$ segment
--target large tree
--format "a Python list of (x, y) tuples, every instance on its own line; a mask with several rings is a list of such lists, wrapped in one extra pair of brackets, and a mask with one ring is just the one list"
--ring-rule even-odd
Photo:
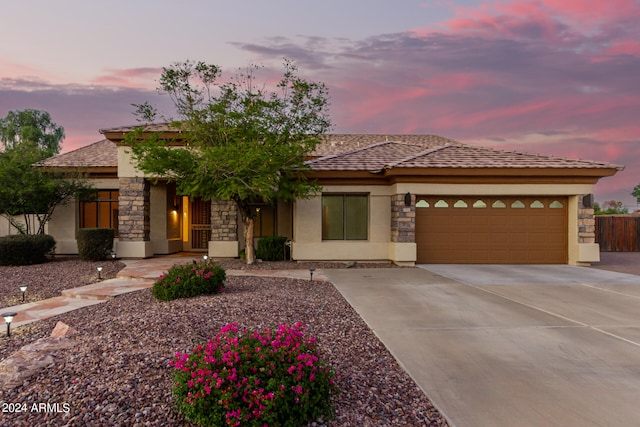
[(45, 158), (57, 154), (60, 150), (60, 145), (65, 136), (63, 127), (59, 126), (53, 122), (48, 112), (34, 109), (27, 109), (19, 111), (9, 111), (5, 118), (0, 119), (0, 141), (5, 151), (19, 146), (30, 145), (36, 146)]
[[(146, 173), (175, 180), (179, 194), (236, 202), (244, 225), (247, 263), (254, 263), (253, 240), (254, 210), (252, 206), (256, 203), (272, 203), (308, 197), (317, 192), (318, 186), (304, 179), (305, 157), (313, 151), (319, 142), (319, 136), (327, 131), (331, 125), (328, 113), (328, 93), (324, 84), (306, 80), (298, 76), (297, 69), (291, 62), (285, 60), (282, 78), (273, 87), (255, 82), (258, 67), (253, 67), (226, 80), (222, 79), (221, 70), (217, 65), (186, 61), (163, 69), (159, 90), (169, 94), (175, 104), (179, 118), (172, 124), (182, 130), (179, 146), (173, 141), (163, 141), (156, 137), (140, 141), (141, 130), (128, 137), (137, 166)], [(137, 111), (145, 113), (147, 120), (153, 119), (153, 110), (147, 105), (140, 105)]]
[(64, 129), (52, 122), (48, 113), (37, 110), (25, 110), (23, 111), (10, 111), (5, 119), (0, 119), (0, 139), (3, 149), (0, 154), (0, 215), (4, 216), (19, 232), (27, 234), (43, 234), (55, 208), (68, 202), (79, 192), (88, 190), (90, 186), (77, 174), (56, 173), (33, 165), (58, 153), (64, 133)]

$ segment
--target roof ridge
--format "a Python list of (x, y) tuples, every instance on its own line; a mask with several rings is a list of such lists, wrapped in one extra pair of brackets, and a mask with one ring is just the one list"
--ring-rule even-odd
[(444, 145), (437, 147), (433, 147), (422, 151), (416, 154), (408, 156), (404, 158), (394, 162), (388, 164), (383, 167), (383, 169), (387, 169), (395, 167), (404, 162), (432, 153), (454, 145), (450, 143), (445, 143)]
[(376, 143), (367, 145), (343, 152), (329, 155), (320, 157), (310, 160), (304, 163), (307, 164), (311, 164), (321, 160), (331, 159), (355, 153), (368, 149), (375, 147), (381, 146), (386, 144), (395, 143), (392, 141), (383, 141)]

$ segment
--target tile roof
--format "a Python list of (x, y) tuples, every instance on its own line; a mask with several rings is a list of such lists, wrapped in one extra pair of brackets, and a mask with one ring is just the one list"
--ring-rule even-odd
[(313, 153), (314, 156), (324, 156), (346, 152), (363, 148), (375, 144), (391, 141), (402, 143), (409, 145), (417, 145), (425, 148), (439, 147), (445, 144), (452, 144), (463, 145), (456, 141), (438, 136), (432, 135), (392, 134), (387, 135), (383, 134), (327, 134), (320, 137), (321, 142)]
[[(388, 169), (433, 168), (516, 168), (599, 169), (613, 169), (622, 170), (622, 166), (607, 163), (501, 150), (464, 144), (454, 140), (432, 135), (328, 134), (320, 136), (321, 142), (312, 154), (313, 159), (306, 162), (312, 169), (318, 171), (361, 171), (378, 172)], [(57, 167), (117, 167), (117, 145), (106, 139), (84, 147), (42, 161), (37, 165)], [(148, 125), (148, 131), (171, 132), (177, 131), (166, 124)], [(123, 127), (99, 130), (102, 133), (132, 131), (136, 126)]]
[(105, 139), (80, 148), (54, 156), (37, 163), (36, 166), (49, 167), (73, 167), (100, 168), (105, 167), (114, 168), (118, 166), (117, 145), (111, 141)]
[(386, 169), (397, 168), (541, 168), (554, 168), (615, 169), (622, 170), (621, 166), (608, 163), (585, 160), (569, 159), (557, 157), (499, 150), (468, 145), (438, 137), (424, 138), (388, 140), (363, 147), (310, 160), (306, 162), (315, 171), (357, 171), (380, 172)]

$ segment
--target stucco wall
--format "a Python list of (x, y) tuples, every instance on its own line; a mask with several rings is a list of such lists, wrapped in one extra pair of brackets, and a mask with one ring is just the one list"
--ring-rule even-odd
[(297, 260), (389, 260), (389, 252), (391, 212), (391, 204), (388, 186), (327, 186), (322, 189), (326, 193), (369, 193), (368, 230), (368, 239), (360, 241), (350, 240), (338, 240), (322, 241), (322, 199), (320, 195), (311, 199), (297, 201), (294, 205), (294, 242), (292, 248), (293, 258)]
[[(48, 224), (48, 233), (53, 236), (56, 241), (56, 254), (78, 254), (77, 248), (76, 233), (79, 226), (79, 208), (77, 200), (73, 200), (66, 205), (57, 207), (54, 212)], [(105, 189), (113, 190), (119, 188), (119, 184), (118, 179), (95, 179), (91, 180), (92, 186), (98, 190)]]
[(370, 193), (369, 220), (369, 239), (365, 241), (322, 241), (322, 219), (321, 196), (306, 200), (297, 201), (294, 206), (294, 232), (293, 257), (297, 260), (391, 260), (401, 263), (410, 263), (415, 261), (416, 244), (409, 242), (391, 242), (391, 198), (395, 195), (410, 193), (416, 195), (548, 195), (568, 196), (568, 256), (570, 264), (579, 264), (599, 260), (597, 245), (579, 238), (579, 220), (580, 211), (584, 216), (584, 210), (580, 210), (578, 204), (579, 195), (593, 193), (593, 185), (586, 184), (430, 184), (405, 183), (386, 186), (327, 186), (322, 189), (326, 193)]

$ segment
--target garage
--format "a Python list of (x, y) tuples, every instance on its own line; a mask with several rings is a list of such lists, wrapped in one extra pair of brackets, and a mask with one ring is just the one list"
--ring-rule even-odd
[(417, 262), (431, 264), (566, 264), (568, 259), (567, 248), (567, 209), (568, 201), (566, 197), (462, 196), (416, 196), (416, 230)]

